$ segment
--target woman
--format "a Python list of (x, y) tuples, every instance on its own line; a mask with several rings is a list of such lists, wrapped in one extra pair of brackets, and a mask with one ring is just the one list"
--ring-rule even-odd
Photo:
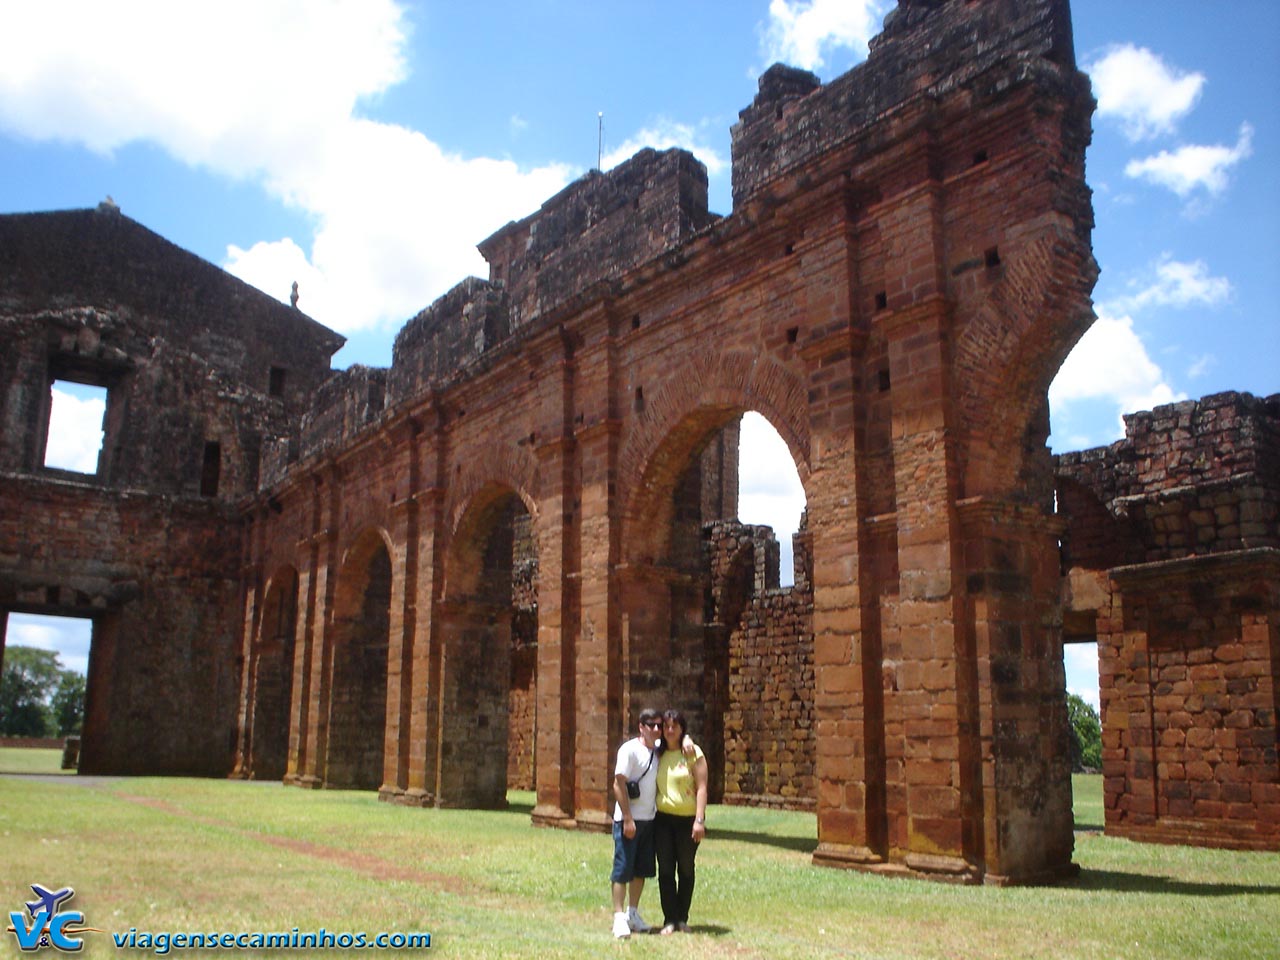
[(707, 799), (707, 764), (702, 748), (692, 745), (692, 758), (675, 746), (686, 743), (687, 726), (683, 714), (676, 710), (666, 710), (663, 716), (663, 733), (657, 772), (657, 810), (654, 829), (661, 903), (665, 923), (660, 933), (689, 932), (688, 917), (695, 881), (695, 858), (699, 844), (705, 835), (705, 811)]

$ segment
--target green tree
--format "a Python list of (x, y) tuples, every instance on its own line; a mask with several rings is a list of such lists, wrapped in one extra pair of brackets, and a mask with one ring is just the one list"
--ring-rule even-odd
[(1067, 698), (1068, 715), (1072, 731), (1072, 772), (1096, 771), (1101, 768), (1101, 727), (1098, 714), (1092, 705), (1076, 694), (1068, 693)]
[(62, 670), (59, 677), (58, 685), (52, 696), (51, 707), (56, 724), (58, 736), (79, 735), (82, 730), (86, 684), (85, 677), (80, 673), (70, 670)]
[(5, 648), (3, 672), (0, 676), (0, 735), (42, 737), (52, 735), (56, 727), (50, 705), (51, 698), (58, 685), (61, 669), (56, 652), (21, 646), (14, 646)]

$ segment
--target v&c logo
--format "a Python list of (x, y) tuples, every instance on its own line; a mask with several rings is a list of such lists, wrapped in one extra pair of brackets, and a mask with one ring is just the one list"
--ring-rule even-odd
[(78, 911), (60, 909), (60, 905), (74, 897), (74, 888), (66, 887), (53, 892), (38, 884), (32, 884), (31, 888), (38, 899), (24, 903), (30, 919), (20, 911), (10, 911), (8, 931), (13, 932), (22, 951), (28, 952), (51, 946), (59, 950), (69, 952), (79, 951), (83, 946), (83, 940), (75, 935), (94, 929), (84, 927), (84, 914)]

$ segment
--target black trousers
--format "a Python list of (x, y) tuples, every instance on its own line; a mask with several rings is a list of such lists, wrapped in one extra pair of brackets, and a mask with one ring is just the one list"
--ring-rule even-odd
[(681, 922), (687, 923), (695, 882), (695, 859), (699, 844), (692, 839), (693, 816), (681, 817), (658, 811), (655, 820), (655, 842), (661, 903), (665, 925)]

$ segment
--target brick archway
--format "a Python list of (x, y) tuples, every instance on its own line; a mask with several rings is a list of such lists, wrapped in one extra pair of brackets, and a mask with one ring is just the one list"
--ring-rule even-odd
[(252, 710), (248, 718), (246, 775), (254, 779), (281, 780), (286, 773), (289, 741), (289, 724), (293, 687), (295, 637), (297, 624), (298, 574), (293, 567), (282, 567), (271, 577), (264, 592), (263, 612), (250, 653), (249, 676)]
[(435, 804), (449, 807), (504, 808), (512, 771), (524, 771), (524, 786), (533, 780), (534, 692), (537, 670), (531, 653), (537, 632), (537, 549), (532, 516), (525, 500), (513, 488), (491, 481), (480, 486), (459, 504), (460, 515), (450, 538), (443, 598), (436, 605), (439, 656), (438, 685), (441, 700)]
[(326, 647), (328, 689), (324, 760), (322, 778), (325, 786), (376, 790), (383, 784), (385, 727), (387, 703), (392, 565), (385, 532), (370, 529), (355, 539), (342, 561), (335, 593), (330, 643)]

